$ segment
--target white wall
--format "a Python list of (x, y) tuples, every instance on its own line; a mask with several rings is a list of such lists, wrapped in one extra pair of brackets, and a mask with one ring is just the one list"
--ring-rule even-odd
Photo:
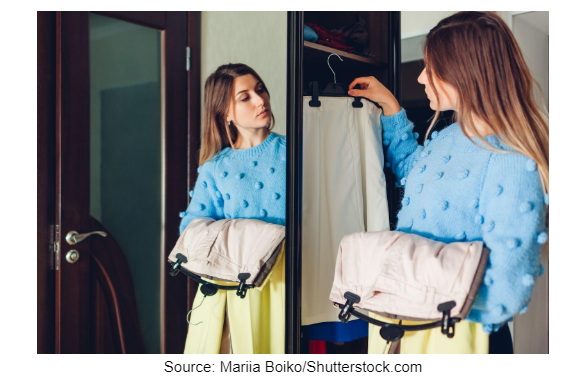
[(456, 13), (456, 11), (401, 11), (401, 39), (404, 39), (427, 34), (442, 19)]
[[(529, 12), (513, 16), (513, 31), (531, 73), (542, 89), (545, 100), (545, 103), (548, 107), (548, 102), (549, 38), (549, 12)], [(535, 97), (539, 97), (538, 93)]]
[(423, 59), (423, 53), (424, 39), (431, 29), (436, 26), (438, 22), (445, 18), (457, 12), (455, 11), (401, 11), (401, 62), (404, 63)]
[[(274, 131), (282, 135), (286, 135), (286, 93), (287, 71), (287, 12), (201, 12), (201, 85), (203, 89), (207, 77), (223, 64), (234, 63), (243, 63), (253, 68), (261, 77), (269, 90), (271, 97), (271, 105), (275, 118), (275, 126)], [(204, 103), (204, 94), (202, 99)]]

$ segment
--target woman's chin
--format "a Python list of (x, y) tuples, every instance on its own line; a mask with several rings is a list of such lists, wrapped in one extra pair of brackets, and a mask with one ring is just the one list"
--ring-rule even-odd
[(266, 128), (270, 125), (271, 121), (271, 119), (272, 118), (268, 117), (267, 118), (260, 120), (256, 123), (255, 124), (255, 128)]

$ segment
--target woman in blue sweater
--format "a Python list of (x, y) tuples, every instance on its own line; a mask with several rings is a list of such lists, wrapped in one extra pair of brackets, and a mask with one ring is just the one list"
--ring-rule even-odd
[[(544, 110), (537, 107), (533, 94), (533, 80), (511, 31), (496, 14), (488, 12), (460, 12), (441, 21), (427, 36), (424, 49), (425, 68), (417, 80), (424, 85), (431, 108), (437, 111), (427, 133), (424, 146), (419, 146), (412, 131), (413, 126), (391, 92), (373, 77), (355, 79), (350, 85), (349, 95), (366, 97), (379, 104), (383, 110), (384, 143), (387, 147), (387, 162), (404, 188), (404, 196), (398, 218), (398, 230), (445, 242), (482, 240), (491, 251), (484, 280), (467, 320), (458, 324), (456, 338), (461, 337), (461, 342), (443, 337), (433, 337), (427, 332), (408, 334), (401, 342), (401, 352), (435, 353), (461, 351), (488, 353), (490, 333), (493, 347), (494, 337), (505, 338), (499, 351), (512, 351), (511, 340), (506, 323), (527, 310), (536, 279), (543, 271), (539, 258), (542, 246), (547, 241), (546, 218), (548, 199), (548, 117)], [(429, 133), (443, 110), (455, 110), (455, 122), (441, 131)], [(357, 83), (362, 89), (352, 90)]]
[[(271, 132), (274, 123), (268, 91), (262, 80), (254, 70), (244, 64), (230, 64), (219, 67), (207, 80), (205, 86), (205, 116), (203, 140), (201, 146), (197, 182), (191, 194), (191, 201), (186, 211), (181, 214), (180, 234), (196, 218), (209, 217), (217, 220), (227, 218), (251, 218), (285, 226), (286, 184), (286, 138)], [(203, 302), (203, 296), (199, 291), (192, 306), (204, 308), (192, 310), (189, 321), (194, 324), (202, 319), (202, 324), (190, 326), (185, 353), (218, 353), (221, 329), (218, 325), (224, 317), (220, 315), (218, 319), (197, 318), (205, 313), (208, 302), (214, 311), (233, 302), (235, 307), (252, 306), (248, 314), (268, 315), (260, 320), (255, 320), (244, 325), (256, 324), (260, 327), (247, 327), (246, 334), (251, 336), (250, 340), (235, 339), (235, 323), (244, 317), (238, 308), (229, 317), (237, 320), (230, 326), (234, 353), (282, 353), (284, 349), (284, 311), (277, 318), (272, 319), (284, 305), (284, 279), (281, 284), (269, 283), (273, 289), (267, 288), (261, 292), (249, 292), (242, 302), (235, 296), (228, 298), (223, 290)], [(351, 340), (368, 335), (366, 322), (359, 320), (352, 323), (328, 322), (302, 327), (313, 337), (328, 340), (345, 337)], [(284, 274), (284, 269), (279, 269), (273, 275)], [(262, 299), (270, 298), (265, 309)], [(282, 303), (275, 308), (268, 304)]]
[[(250, 218), (281, 225), (285, 225), (286, 161), (286, 138), (271, 132), (274, 122), (268, 90), (259, 75), (251, 68), (243, 64), (221, 65), (206, 81), (205, 87), (204, 124), (203, 140), (201, 146), (197, 182), (191, 194), (191, 201), (186, 211), (181, 214), (180, 234), (195, 218), (208, 217), (218, 220), (223, 219)], [(233, 353), (284, 353), (284, 260), (280, 255), (271, 277), (261, 290), (251, 290), (243, 300), (233, 293), (221, 290), (215, 295), (206, 298), (198, 291), (189, 317), (190, 325), (184, 353), (227, 353), (229, 348), (224, 337), (221, 347), (221, 334), (229, 329)]]

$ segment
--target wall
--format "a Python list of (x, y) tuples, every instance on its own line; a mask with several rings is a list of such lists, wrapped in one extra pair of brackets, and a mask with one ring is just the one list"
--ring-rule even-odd
[(452, 14), (456, 13), (456, 11), (401, 11), (401, 39), (405, 39), (427, 34), (440, 20)]
[[(508, 20), (512, 23), (512, 31), (519, 45), (531, 73), (543, 91), (545, 105), (548, 110), (548, 98), (549, 46), (549, 12), (527, 12), (514, 15), (509, 14)], [(542, 255), (541, 262), (545, 268), (545, 272), (543, 276), (537, 279), (529, 308), (525, 314), (516, 316), (514, 322), (514, 345), (515, 353), (548, 353), (549, 325), (549, 308), (548, 289), (549, 275), (548, 246)], [(538, 101), (540, 96), (538, 89), (535, 89), (535, 96)]]
[[(271, 97), (271, 105), (275, 118), (275, 126), (274, 131), (282, 135), (286, 135), (286, 93), (287, 71), (287, 12), (201, 12), (201, 85), (203, 89), (206, 78), (222, 64), (233, 63), (243, 63), (253, 68), (261, 77), (269, 90)], [(204, 102), (204, 94), (201, 101)]]
[(452, 14), (456, 13), (456, 11), (401, 11), (401, 63), (411, 62), (423, 59), (423, 52), (424, 40), (429, 31), (442, 19)]
[[(543, 91), (544, 100), (548, 109), (548, 96), (549, 44), (549, 12), (529, 12), (513, 16), (513, 32), (522, 51), (527, 64), (533, 76)], [(536, 92), (537, 99), (541, 95)]]

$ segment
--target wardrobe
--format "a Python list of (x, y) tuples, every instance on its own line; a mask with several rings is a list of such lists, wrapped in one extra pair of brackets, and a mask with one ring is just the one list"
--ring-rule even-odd
[[(303, 145), (303, 96), (308, 90), (312, 82), (316, 81), (321, 89), (334, 81), (347, 85), (358, 77), (373, 76), (386, 86), (396, 97), (400, 98), (400, 12), (370, 12), (338, 11), (340, 12), (288, 12), (287, 97), (287, 186), (286, 229), (286, 353), (307, 353), (306, 342), (302, 340), (301, 332), (302, 264), (302, 203)], [(369, 57), (346, 52), (310, 41), (304, 41), (303, 32), (305, 22), (323, 26), (329, 30), (356, 23), (358, 15), (366, 22), (369, 38)], [(389, 204), (389, 218), (391, 229), (395, 228), (397, 211), (399, 210), (400, 188), (394, 188), (395, 180), (390, 168), (384, 168), (387, 181), (387, 197)], [(338, 54), (342, 61), (332, 58), (330, 62), (331, 68), (327, 65), (327, 58), (333, 53)], [(360, 348), (349, 348), (349, 353), (358, 353)]]
[[(196, 181), (201, 132), (202, 84), (201, 77), (201, 12), (55, 12), (38, 12), (38, 272), (37, 276), (38, 292), (38, 353), (183, 353), (188, 325), (185, 318), (192, 305), (198, 285), (185, 277), (169, 277), (166, 257), (178, 239), (179, 213), (187, 208), (189, 193)], [(305, 353), (300, 342), (301, 321), (301, 246), (303, 94), (313, 80), (322, 88), (334, 79), (326, 60), (330, 54), (337, 53), (343, 60), (332, 57), (331, 62), (339, 83), (347, 84), (358, 76), (375, 76), (399, 98), (400, 80), (400, 12), (352, 12), (276, 12), (276, 17), (287, 17), (286, 40), (283, 35), (276, 47), (287, 54), (286, 89), (287, 179), (286, 230), (286, 353)], [(366, 57), (303, 41), (304, 22), (325, 26), (329, 30), (358, 22), (357, 14), (366, 21), (372, 56)], [(393, 230), (400, 197), (391, 172), (386, 168), (390, 220)], [(218, 22), (218, 29), (227, 34), (212, 45), (223, 50), (231, 31)], [(155, 223), (145, 235), (142, 224), (131, 224), (124, 220), (128, 218)], [(275, 25), (264, 28), (257, 22), (251, 22), (257, 33), (273, 33)], [(138, 175), (151, 183), (142, 183), (122, 174)], [(150, 190), (149, 198), (139, 204), (125, 200), (145, 200), (143, 189)], [(266, 63), (279, 72), (269, 55)], [(135, 209), (139, 217), (119, 206)], [(150, 245), (142, 236), (155, 240)], [(283, 68), (280, 82), (285, 83)], [(132, 165), (127, 170), (120, 163)]]

